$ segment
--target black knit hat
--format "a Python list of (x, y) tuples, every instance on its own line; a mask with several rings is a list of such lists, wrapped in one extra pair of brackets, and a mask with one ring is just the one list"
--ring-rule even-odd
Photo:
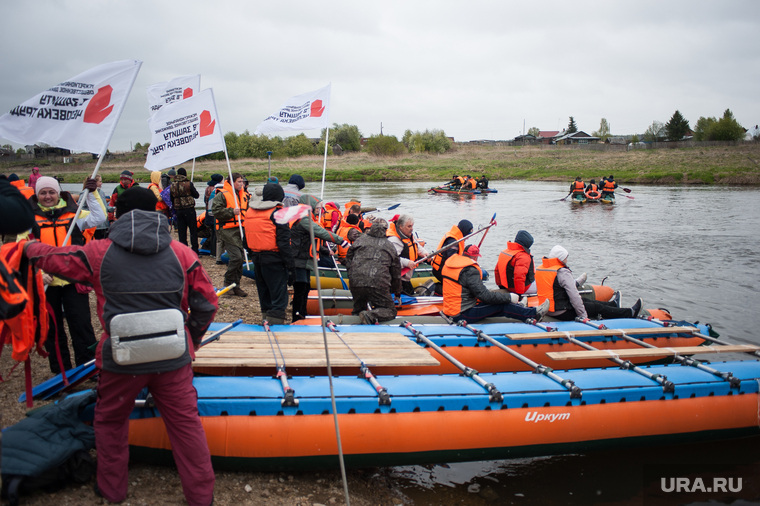
[(473, 228), (473, 224), (468, 220), (464, 219), (466, 220), (462, 220), (458, 223), (458, 227), (464, 236), (468, 235), (472, 232)]
[(133, 210), (138, 209), (148, 211), (155, 211), (157, 200), (153, 191), (148, 189), (137, 186), (133, 186), (122, 193), (118, 196), (116, 204), (116, 218)]
[(524, 230), (520, 230), (516, 235), (514, 242), (521, 245), (528, 251), (532, 245), (534, 240), (531, 234)]
[(186, 168), (185, 170), (182, 166), (180, 168), (176, 170), (178, 176), (179, 175), (187, 176)]
[(284, 191), (280, 184), (274, 183), (268, 183), (264, 185), (262, 193), (262, 201), (270, 201), (281, 202), (284, 198)]
[(206, 184), (209, 186), (214, 186), (219, 183), (221, 183), (224, 179), (224, 177), (220, 174), (216, 174), (216, 173), (211, 176), (210, 181)]
[(305, 182), (304, 178), (300, 175), (296, 174), (292, 174), (288, 182), (290, 184), (294, 184), (298, 187), (299, 191), (305, 187)]

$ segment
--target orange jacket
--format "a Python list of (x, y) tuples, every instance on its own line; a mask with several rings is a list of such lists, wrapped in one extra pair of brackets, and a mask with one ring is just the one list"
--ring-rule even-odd
[[(13, 317), (0, 320), (0, 346), (12, 343), (12, 358), (17, 361), (26, 361), (30, 352), (36, 347), (38, 353), (45, 358), (48, 354), (44, 351), (44, 343), (47, 337), (49, 320), (47, 311), (44, 284), (42, 278), (42, 271), (33, 269), (30, 262), (22, 260), (23, 248), (26, 241), (8, 243), (0, 246), (0, 256), (3, 264), (2, 269), (16, 280), (2, 280), (2, 299), (18, 301), (19, 294), (26, 302), (20, 313)], [(17, 290), (22, 289), (14, 295), (10, 294), (7, 290)], [(16, 284), (16, 289), (12, 288), (12, 284)]]

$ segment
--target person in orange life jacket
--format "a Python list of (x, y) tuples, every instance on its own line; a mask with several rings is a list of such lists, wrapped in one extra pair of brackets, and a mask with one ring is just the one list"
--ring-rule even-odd
[(21, 192), (23, 196), (27, 199), (34, 195), (34, 190), (31, 186), (27, 186), (23, 179), (19, 179), (19, 178), (14, 172), (8, 176), (7, 181), (8, 181)]
[[(120, 175), (120, 184), (115, 187), (111, 195), (109, 205), (114, 208), (115, 208), (119, 196), (126, 190), (134, 186), (140, 186), (134, 180), (132, 171), (127, 170), (123, 170)], [(114, 217), (111, 213), (108, 217), (109, 221), (113, 221)]]
[(409, 271), (402, 275), (402, 292), (408, 295), (414, 295), (414, 289), (411, 283), (411, 279), (418, 260), (428, 255), (428, 252), (418, 243), (414, 240), (413, 235), (414, 220), (412, 216), (406, 214), (402, 214), (390, 224), (387, 233), (389, 240), (395, 247), (400, 259), (402, 270), (408, 267)]
[[(82, 287), (46, 273), (43, 277), (48, 285), (46, 292), (47, 300), (53, 310), (45, 347), (49, 354), (49, 363), (51, 371), (57, 374), (72, 367), (67, 335), (64, 325), (64, 316), (67, 323), (74, 353), (75, 366), (81, 365), (93, 359), (95, 354), (88, 348), (96, 342), (91, 320), (88, 291)], [(61, 191), (58, 181), (51, 177), (43, 176), (38, 179), (36, 186), (36, 195), (29, 199), (36, 220), (30, 232), (19, 234), (17, 240), (32, 237), (51, 246), (62, 246), (77, 209), (77, 205), (69, 192)], [(98, 193), (96, 180), (89, 177), (84, 187), (89, 190), (87, 201), (89, 211), (81, 211), (71, 235), (69, 244), (80, 245), (84, 244), (83, 231), (93, 227), (106, 219), (105, 207)]]
[(582, 284), (585, 280), (585, 272), (578, 281), (573, 279), (572, 272), (567, 266), (568, 251), (560, 245), (556, 245), (551, 250), (549, 255), (543, 258), (542, 263), (536, 270), (536, 279), (539, 301), (550, 303), (548, 315), (563, 321), (571, 321), (575, 319), (586, 320), (590, 318), (637, 318), (642, 306), (642, 300), (638, 299), (631, 308), (618, 308), (615, 303), (591, 300), (582, 298), (578, 291), (578, 284)]
[(585, 185), (580, 176), (576, 176), (575, 180), (570, 186), (570, 192), (573, 197), (580, 195), (582, 196), (584, 192)]
[[(310, 285), (310, 271), (313, 267), (313, 256), (319, 253), (312, 250), (309, 231), (312, 226), (318, 252), (322, 241), (328, 241), (345, 247), (349, 247), (349, 242), (338, 235), (324, 229), (316, 223), (316, 214), (321, 204), (320, 200), (310, 194), (303, 194), (300, 198), (300, 203), (310, 205), (312, 212), (309, 216), (305, 216), (291, 225), (291, 242), (293, 249), (295, 272), (295, 277), (293, 285), (292, 321), (296, 321), (305, 317), (307, 313), (307, 304)], [(334, 267), (330, 259), (329, 266)]]
[(229, 258), (229, 262), (224, 278), (225, 287), (235, 283), (232, 294), (245, 298), (247, 294), (240, 286), (242, 277), (244, 257), (243, 244), (240, 229), (245, 212), (244, 179), (240, 173), (232, 173), (232, 181), (227, 178), (223, 186), (212, 200), (212, 212), (218, 224), (217, 235), (222, 245), (222, 249), (227, 251)]
[(334, 202), (326, 202), (323, 207), (322, 218), (322, 222), (321, 226), (327, 230), (336, 233), (340, 225), (341, 215), (338, 205)]
[[(449, 244), (463, 238), (471, 233), (473, 229), (473, 225), (469, 220), (463, 219), (458, 224), (453, 226), (444, 236), (439, 243), (436, 249), (437, 251)], [(464, 240), (455, 247), (452, 247), (436, 255), (431, 262), (433, 275), (439, 282), (442, 281), (441, 271), (447, 259), (455, 254), (462, 254), (465, 247)]]
[(584, 193), (587, 193), (592, 191), (594, 192), (598, 192), (599, 188), (595, 181), (595, 179), (591, 179), (588, 185), (584, 188)]
[(33, 167), (33, 168), (29, 177), (28, 183), (30, 187), (34, 190), (36, 189), (36, 183), (39, 178), (42, 177), (39, 167)]
[(476, 259), (481, 256), (479, 249), (476, 245), (469, 245), (464, 250), (463, 254), (455, 254), (448, 259), (442, 270), (443, 278), (443, 312), (456, 321), (465, 320), (469, 322), (476, 322), (489, 317), (505, 317), (525, 321), (530, 318), (540, 320), (545, 314), (549, 307), (548, 303), (538, 307), (526, 307), (512, 302), (512, 297), (509, 293), (498, 290), (494, 291), (487, 289), (483, 283), (481, 270)]
[[(0, 174), (0, 232), (3, 236), (3, 243), (16, 239), (16, 235), (30, 229), (34, 223), (34, 214), (31, 207), (28, 202), (16, 187), (13, 186), (6, 176)], [(10, 240), (6, 241), (6, 237)]]
[(506, 249), (501, 252), (494, 272), (495, 281), (499, 287), (517, 295), (536, 294), (535, 269), (533, 258), (529, 251), (534, 241), (530, 233), (524, 230), (519, 230), (516, 235), (514, 242), (508, 242)]
[[(134, 399), (144, 388), (148, 388), (161, 414), (187, 502), (194, 505), (212, 504), (215, 479), (206, 439), (197, 408), (197, 393), (193, 386), (192, 360), (218, 308), (217, 298), (210, 279), (194, 253), (186, 246), (171, 238), (166, 217), (155, 211), (156, 198), (149, 189), (136, 187), (123, 192), (117, 201), (116, 219), (106, 240), (92, 241), (86, 245), (55, 248), (39, 243), (27, 244), (25, 255), (43, 269), (92, 286), (97, 298), (98, 313), (103, 330), (96, 354), (96, 365), (99, 372), (94, 420), (96, 448), (98, 453), (96, 492), (110, 502), (121, 502), (127, 497), (129, 448), (128, 443), (129, 415), (134, 407)], [(142, 334), (161, 333), (169, 339), (168, 330), (174, 335), (176, 353), (166, 354), (165, 340), (158, 346), (149, 339), (132, 339), (129, 346), (140, 347), (140, 352), (128, 355), (117, 354), (110, 333), (120, 319), (122, 327), (141, 312), (146, 317), (160, 310), (160, 315), (151, 320), (151, 327), (141, 329)], [(172, 315), (180, 321), (168, 327)]]
[(284, 324), (289, 298), (287, 286), (293, 284), (295, 276), (295, 269), (291, 243), (291, 231), (289, 225), (276, 223), (273, 213), (283, 208), (282, 201), (285, 192), (278, 183), (267, 183), (263, 188), (261, 202), (253, 202), (246, 212), (245, 227), (245, 234), (248, 247), (253, 253), (252, 258), (255, 268), (255, 279), (259, 297), (260, 307), (263, 318), (271, 324)]
[(183, 244), (188, 245), (188, 229), (190, 237), (190, 246), (197, 255), (199, 248), (198, 242), (195, 205), (195, 200), (201, 196), (194, 185), (187, 177), (186, 169), (180, 167), (174, 180), (171, 184), (170, 189), (171, 201), (177, 217), (176, 226), (179, 241)]
[[(352, 314), (359, 315), (363, 324), (372, 324), (396, 318), (397, 311), (391, 293), (399, 296), (401, 292), (400, 263), (395, 247), (388, 242), (386, 234), (388, 225), (384, 219), (377, 219), (367, 232), (358, 237), (349, 249), (346, 258), (353, 304)], [(368, 304), (371, 309), (367, 309)]]
[(477, 187), (477, 180), (467, 175), (464, 187), (468, 190), (475, 190)]
[[(342, 223), (341, 227), (337, 230), (337, 234), (352, 244), (362, 233), (362, 231), (359, 226), (359, 216), (355, 214), (349, 214)], [(351, 246), (345, 247), (339, 245), (337, 249), (337, 255), (340, 260), (344, 261)], [(387, 222), (386, 224), (386, 230), (387, 228)]]
[(205, 217), (205, 221), (206, 225), (210, 231), (210, 235), (206, 241), (206, 248), (212, 256), (216, 257), (217, 243), (216, 223), (211, 206), (211, 198), (217, 184), (222, 183), (224, 178), (221, 174), (213, 174), (207, 184), (207, 186), (204, 192), (204, 206), (206, 210)]
[(602, 181), (600, 186), (601, 192), (602, 197), (610, 197), (610, 196), (614, 198), (614, 191), (618, 186), (614, 179), (613, 175), (610, 175), (608, 178)]

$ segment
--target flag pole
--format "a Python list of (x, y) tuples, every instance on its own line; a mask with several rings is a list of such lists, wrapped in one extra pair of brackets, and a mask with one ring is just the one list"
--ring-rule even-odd
[[(238, 208), (242, 215), (242, 210), (237, 192), (235, 189), (229, 157), (221, 127), (215, 101), (215, 97), (211, 89), (211, 95), (214, 106), (214, 111), (216, 115), (217, 126), (219, 127), (219, 134), (222, 138), (223, 149), (228, 169), (229, 179), (232, 188), (232, 192), (236, 208)], [(243, 217), (238, 220), (238, 226), (241, 239), (243, 243), (242, 249), (244, 254), (245, 265), (249, 265), (249, 260), (247, 254), (243, 229), (242, 225)]]
[[(142, 64), (142, 61), (137, 61), (137, 68), (134, 72), (127, 92), (123, 101), (119, 104), (114, 123), (110, 131), (105, 140), (91, 177), (93, 180), (97, 175), (101, 164), (105, 156), (112, 137), (131, 91)], [(80, 215), (88, 194), (89, 190), (85, 189), (82, 196), (79, 200), (77, 210), (61, 246), (65, 246), (70, 239), (74, 228)]]
[(325, 141), (324, 158), (323, 165), (322, 180), (320, 198), (320, 200), (323, 200), (326, 170), (327, 154), (328, 147), (329, 131), (329, 122), (326, 128), (326, 136)]

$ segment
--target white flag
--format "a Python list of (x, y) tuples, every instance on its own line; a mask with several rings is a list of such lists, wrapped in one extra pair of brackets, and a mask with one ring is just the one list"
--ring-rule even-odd
[(78, 151), (100, 153), (106, 148), (105, 144), (109, 141), (142, 62), (137, 60), (124, 60), (101, 65), (84, 72), (42, 92), (0, 117), (0, 137), (22, 144), (46, 143), (51, 146)]
[(320, 129), (328, 126), (328, 122), (331, 84), (323, 88), (290, 98), (280, 107), (278, 111), (268, 117), (256, 127), (255, 134), (268, 134), (274, 132), (290, 130), (300, 131)]
[(285, 224), (294, 220), (298, 220), (308, 215), (312, 210), (311, 206), (304, 204), (299, 204), (295, 206), (284, 207), (274, 213), (275, 221), (280, 224)]
[(148, 151), (145, 168), (152, 171), (160, 170), (180, 164), (193, 158), (224, 150), (225, 146), (218, 120), (212, 88), (207, 89), (192, 97), (162, 107), (148, 120), (151, 133), (151, 143)]
[(150, 114), (151, 115), (155, 114), (161, 107), (181, 100), (189, 98), (200, 92), (200, 74), (197, 75), (183, 76), (175, 78), (169, 81), (155, 84), (148, 87), (147, 92)]

